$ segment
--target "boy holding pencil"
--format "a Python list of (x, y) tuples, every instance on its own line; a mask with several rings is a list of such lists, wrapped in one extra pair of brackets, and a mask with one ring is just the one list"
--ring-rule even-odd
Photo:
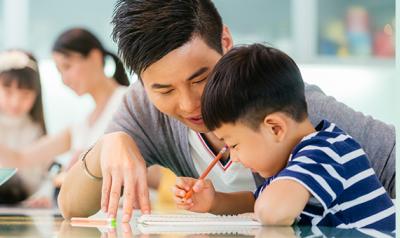
[[(235, 48), (222, 57), (210, 75), (202, 97), (202, 111), (203, 119), (207, 127), (229, 146), (231, 159), (261, 174), (267, 181), (254, 192), (222, 193), (216, 192), (210, 181), (185, 178), (178, 178), (175, 190), (177, 206), (192, 211), (231, 214), (235, 214), (239, 206), (254, 206), (255, 215), (262, 224), (273, 225), (290, 225), (296, 222), (301, 225), (331, 226), (341, 228), (370, 228), (393, 232), (395, 228), (395, 208), (390, 198), (370, 166), (365, 152), (355, 140), (331, 122), (323, 120), (315, 129), (308, 119), (303, 80), (296, 64), (289, 56), (279, 50), (259, 44)], [(191, 196), (184, 195), (193, 188)]]

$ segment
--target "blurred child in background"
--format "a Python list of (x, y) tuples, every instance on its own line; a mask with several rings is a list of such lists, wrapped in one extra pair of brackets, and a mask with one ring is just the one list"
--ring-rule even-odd
[[(90, 32), (85, 29), (78, 28), (74, 28), (64, 32), (57, 38), (52, 50), (54, 60), (57, 68), (65, 85), (74, 91), (79, 97), (88, 94), (92, 97), (95, 105), (94, 110), (82, 122), (72, 125), (57, 133), (50, 135), (43, 136), (34, 143), (19, 144), (15, 147), (0, 143), (0, 163), (7, 163), (9, 167), (17, 167), (24, 166), (28, 168), (39, 163), (48, 166), (52, 163), (54, 158), (66, 152), (72, 152), (71, 164), (75, 162), (79, 154), (93, 144), (104, 131), (114, 112), (120, 103), (128, 85), (129, 81), (122, 63), (117, 56), (106, 50), (97, 38)], [(108, 56), (112, 57), (115, 62), (115, 71), (113, 77), (109, 77), (104, 73), (105, 58)], [(63, 178), (59, 178), (56, 183), (61, 183)], [(7, 105), (12, 104), (8, 102), (3, 103)], [(32, 160), (41, 160), (39, 162)], [(61, 107), (59, 112), (62, 113)]]
[[(19, 50), (4, 51), (0, 53), (0, 144), (9, 148), (17, 149), (30, 144), (39, 138), (46, 134), (46, 129), (43, 114), (42, 96), (40, 78), (36, 59), (29, 53)], [(19, 170), (16, 176), (0, 187), (0, 204), (13, 204), (24, 200), (36, 191), (39, 187), (42, 179), (47, 169), (46, 165), (37, 161), (32, 161), (31, 166), (27, 167), (23, 167), (19, 157), (15, 157), (13, 161), (0, 160), (0, 167), (18, 167)], [(31, 157), (31, 161), (39, 158)]]
[[(99, 137), (103, 134), (115, 111), (121, 102), (129, 84), (129, 80), (122, 62), (115, 54), (105, 49), (96, 36), (86, 29), (80, 28), (73, 28), (63, 32), (56, 40), (52, 49), (52, 55), (56, 66), (60, 74), (64, 84), (72, 90), (79, 96), (90, 95), (94, 101), (95, 107), (83, 121), (70, 126), (59, 132), (53, 135), (44, 136), (38, 141), (27, 146), (21, 144), (15, 148), (9, 148), (5, 147), (0, 144), (0, 164), (4, 161), (23, 161), (24, 166), (30, 167), (32, 159), (39, 159), (41, 163), (49, 166), (55, 157), (67, 152), (71, 152), (72, 156), (65, 166), (65, 171), (76, 162), (80, 154), (96, 142)], [(115, 69), (114, 74), (110, 77), (106, 75), (104, 70), (106, 57), (111, 57), (115, 64)], [(158, 183), (158, 168), (152, 168), (149, 173), (149, 180), (151, 184), (155, 184), (153, 187)], [(64, 179), (63, 172), (54, 179), (55, 187), (60, 187)], [(34, 202), (31, 206), (42, 206), (43, 202), (38, 205)], [(11, 163), (8, 167), (17, 167), (15, 163)]]

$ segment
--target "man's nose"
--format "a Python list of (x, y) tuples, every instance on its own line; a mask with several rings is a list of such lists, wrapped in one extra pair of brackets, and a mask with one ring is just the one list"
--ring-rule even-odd
[(181, 111), (188, 113), (191, 113), (200, 107), (200, 97), (199, 97), (193, 93), (187, 92), (183, 92), (185, 93), (181, 93), (181, 95), (179, 99), (179, 104)]

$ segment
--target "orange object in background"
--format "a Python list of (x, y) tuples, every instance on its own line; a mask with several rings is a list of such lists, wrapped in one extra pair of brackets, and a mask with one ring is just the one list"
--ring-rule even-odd
[(393, 29), (391, 25), (390, 24), (386, 24), (382, 30), (377, 32), (374, 34), (373, 47), (373, 52), (374, 56), (384, 58), (392, 58), (395, 56), (394, 35)]
[(156, 202), (154, 205), (155, 210), (160, 211), (164, 211), (175, 210), (177, 209), (175, 203), (173, 199), (174, 195), (172, 191), (172, 187), (175, 185), (176, 179), (176, 175), (170, 170), (166, 168), (160, 166), (160, 172), (161, 176), (159, 186), (157, 191), (158, 193)]

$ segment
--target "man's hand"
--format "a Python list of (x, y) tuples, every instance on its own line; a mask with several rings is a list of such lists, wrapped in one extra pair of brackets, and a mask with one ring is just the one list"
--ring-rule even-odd
[(151, 209), (150, 206), (149, 195), (146, 177), (147, 170), (145, 162), (136, 144), (130, 136), (122, 132), (116, 132), (104, 136), (101, 141), (102, 145), (100, 153), (100, 160), (101, 172), (103, 177), (101, 203), (102, 211), (108, 213), (109, 217), (115, 218), (117, 213), (120, 198), (122, 191), (124, 196), (123, 207), (124, 216), (121, 222), (129, 222), (131, 218), (133, 209), (140, 208), (143, 213), (149, 213)]

